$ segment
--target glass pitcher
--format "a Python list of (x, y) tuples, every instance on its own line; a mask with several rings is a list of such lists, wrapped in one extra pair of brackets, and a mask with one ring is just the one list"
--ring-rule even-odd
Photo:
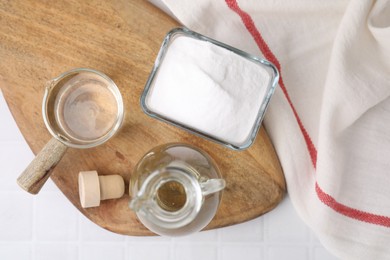
[(131, 198), (129, 205), (130, 208), (135, 211), (140, 221), (149, 229), (153, 232), (160, 235), (175, 236), (185, 235), (202, 230), (211, 220), (215, 214), (220, 203), (222, 192), (225, 186), (225, 182), (221, 177), (220, 173), (213, 160), (202, 150), (186, 144), (173, 143), (159, 146), (151, 150), (141, 159), (132, 175), (130, 180), (129, 191)]

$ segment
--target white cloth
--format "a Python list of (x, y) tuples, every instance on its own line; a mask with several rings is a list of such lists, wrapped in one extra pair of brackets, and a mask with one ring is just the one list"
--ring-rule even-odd
[(317, 234), (324, 245), (337, 256), (346, 259), (390, 259), (390, 23), (390, 0), (364, 0), (338, 1), (304, 0), (289, 1), (279, 0), (247, 1), (225, 0), (183, 0), (179, 1), (163, 0), (171, 11), (184, 25), (191, 29), (256, 55), (262, 56), (279, 66), (281, 81), (265, 117), (265, 126), (272, 140), (284, 170), (290, 196), (298, 213)]

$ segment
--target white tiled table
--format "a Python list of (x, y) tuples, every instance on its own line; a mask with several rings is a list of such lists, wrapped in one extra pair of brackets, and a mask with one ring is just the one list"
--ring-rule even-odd
[(7, 107), (2, 95), (0, 93), (0, 260), (25, 260), (34, 259), (38, 260), (87, 259), (95, 260), (140, 259), (176, 259), (181, 260), (192, 259), (200, 260), (243, 259), (248, 260), (255, 259), (322, 260), (335, 259), (321, 245), (315, 236), (297, 216), (288, 197), (274, 210), (264, 216), (248, 222), (230, 227), (198, 233), (190, 236), (177, 238), (157, 237), (134, 237), (118, 235), (105, 230), (91, 222), (80, 213), (65, 197), (50, 180), (37, 196), (33, 196), (20, 189), (16, 183), (16, 178), (32, 159), (33, 155), (19, 131)]

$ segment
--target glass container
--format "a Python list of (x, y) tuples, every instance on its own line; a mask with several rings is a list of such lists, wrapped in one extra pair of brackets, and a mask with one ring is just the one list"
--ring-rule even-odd
[(121, 94), (115, 83), (106, 75), (96, 70), (85, 68), (77, 68), (66, 72), (51, 80), (46, 85), (42, 108), (42, 112), (45, 125), (53, 137), (38, 154), (18, 178), (17, 182), (21, 188), (33, 194), (37, 194), (49, 177), (52, 171), (61, 159), (66, 151), (68, 147), (83, 149), (95, 147), (102, 144), (110, 139), (118, 130), (123, 122), (124, 114), (123, 102)]
[[(190, 132), (223, 145), (234, 150), (242, 150), (248, 148), (254, 141), (262, 122), (265, 113), (278, 81), (279, 75), (277, 68), (268, 61), (190, 30), (183, 28), (175, 28), (168, 33), (163, 42), (153, 68), (147, 82), (141, 98), (141, 106), (145, 113), (152, 117), (171, 124)], [(162, 79), (166, 80), (167, 77), (173, 77), (172, 84), (188, 85), (191, 81), (198, 85), (193, 88), (205, 88), (199, 76), (194, 78), (192, 68), (199, 66), (206, 66), (205, 68), (201, 67), (205, 78), (218, 79), (222, 77), (221, 83), (216, 84), (228, 84), (222, 74), (227, 75), (231, 75), (231, 64), (224, 61), (228, 53), (233, 55), (239, 62), (248, 66), (258, 68), (259, 73), (264, 74), (264, 82), (256, 81), (255, 86), (258, 90), (253, 93), (247, 93), (249, 97), (253, 95), (259, 96), (258, 102), (252, 107), (250, 119), (248, 113), (239, 117), (246, 118), (245, 125), (245, 134), (238, 140), (232, 140), (210, 130), (210, 124), (203, 122), (198, 125), (188, 121), (192, 114), (176, 116), (169, 115), (166, 111), (162, 112), (153, 107), (152, 100), (155, 100), (153, 92), (159, 90), (164, 98), (169, 97), (169, 101), (164, 103), (180, 102), (184, 100), (182, 91), (169, 95), (162, 91), (159, 83)], [(220, 57), (215, 57), (205, 56), (199, 63), (204, 65), (192, 64), (193, 60), (189, 59), (184, 60), (186, 56), (180, 57), (175, 54), (173, 57), (184, 64), (179, 69), (175, 70), (169, 67), (165, 69), (167, 57), (172, 57), (169, 53), (176, 40), (182, 37), (186, 37), (196, 41), (201, 45), (205, 43), (215, 49), (217, 53), (222, 53)], [(236, 72), (234, 78), (238, 83), (234, 85), (241, 89), (241, 94), (246, 91), (239, 79), (244, 76), (238, 74), (249, 68), (242, 64), (242, 69)], [(216, 111), (212, 97), (205, 96), (191, 98), (210, 99), (210, 106), (206, 109), (211, 113)], [(224, 72), (214, 75), (211, 63), (217, 66), (226, 66)], [(223, 113), (228, 113), (234, 118), (237, 112), (234, 108), (227, 106)], [(195, 53), (191, 52), (195, 59), (202, 57), (199, 52)], [(241, 125), (233, 125), (232, 132), (243, 126), (243, 122)], [(187, 95), (195, 89), (191, 89), (183, 94)], [(204, 107), (192, 107), (197, 111)], [(183, 102), (182, 107), (188, 106), (188, 103)], [(219, 118), (215, 118), (211, 123), (219, 121)], [(246, 106), (245, 101), (241, 106)], [(229, 122), (234, 124), (234, 120)], [(210, 71), (207, 66), (211, 67)], [(185, 51), (183, 55), (187, 55)], [(186, 68), (190, 68), (188, 72)]]
[(225, 187), (225, 183), (214, 161), (203, 151), (195, 147), (185, 144), (173, 143), (156, 147), (147, 153), (140, 161), (137, 165), (131, 177), (129, 187), (129, 192), (132, 199), (129, 204), (130, 208), (135, 211), (140, 221), (149, 229), (156, 234), (170, 236), (181, 236), (199, 231), (205, 227), (212, 219), (215, 215), (221, 199), (222, 191)]

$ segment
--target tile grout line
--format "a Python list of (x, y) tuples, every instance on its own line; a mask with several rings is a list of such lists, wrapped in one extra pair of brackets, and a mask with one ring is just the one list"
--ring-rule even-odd
[(266, 236), (265, 231), (267, 227), (266, 226), (266, 222), (265, 217), (262, 217), (261, 226), (261, 231), (262, 229), (261, 235), (262, 233), (262, 239), (260, 248), (262, 249), (260, 255), (261, 259), (266, 259), (266, 251), (267, 247)]
[(124, 238), (122, 243), (123, 243), (124, 252), (124, 256), (123, 256), (125, 260), (128, 260), (130, 256), (129, 255), (129, 249), (128, 236), (124, 235), (122, 235)]
[(36, 245), (37, 239), (36, 234), (37, 230), (36, 225), (37, 227), (37, 209), (36, 204), (37, 199), (34, 195), (32, 203), (32, 228), (31, 230), (32, 234), (31, 245), (31, 249), (32, 259), (35, 260), (36, 258)]
[(270, 216), (264, 215), (263, 219), (262, 223), (263, 221), (263, 258), (261, 259), (267, 259), (269, 252), (269, 244), (268, 240), (269, 234), (269, 224), (268, 217)]
[(315, 247), (316, 247), (314, 234), (313, 232), (309, 232), (310, 240), (309, 238), (310, 242), (309, 243), (310, 247), (308, 251), (309, 251), (309, 259), (315, 259)]
[(174, 252), (175, 252), (176, 243), (175, 239), (171, 238), (170, 241), (170, 247), (169, 258), (167, 259), (176, 259)]
[(217, 236), (217, 260), (222, 260), (222, 256), (221, 249), (222, 245), (221, 238), (221, 230), (219, 229), (216, 230)]
[(82, 259), (81, 253), (82, 249), (81, 226), (81, 218), (80, 213), (78, 213), (77, 222), (78, 239), (77, 246), (78, 244), (77, 249), (77, 256), (79, 260)]

